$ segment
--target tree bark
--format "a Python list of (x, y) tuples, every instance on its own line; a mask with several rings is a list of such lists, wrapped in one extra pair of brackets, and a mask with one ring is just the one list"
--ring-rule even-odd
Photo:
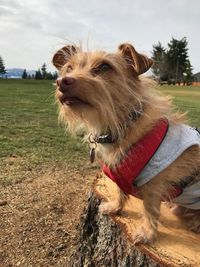
[(154, 261), (148, 256), (137, 249), (127, 239), (124, 233), (113, 219), (108, 216), (103, 215), (99, 214), (98, 209), (100, 202), (100, 200), (96, 197), (94, 191), (88, 199), (88, 206), (85, 211), (81, 219), (79, 227), (79, 235), (77, 245), (77, 251), (72, 255), (71, 260), (71, 267), (130, 267), (134, 266), (141, 267), (155, 267), (162, 266)]

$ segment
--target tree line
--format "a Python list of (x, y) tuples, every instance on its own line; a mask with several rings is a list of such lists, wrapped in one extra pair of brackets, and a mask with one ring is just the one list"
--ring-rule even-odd
[(56, 71), (53, 73), (47, 71), (47, 67), (45, 63), (44, 63), (41, 68), (40, 68), (35, 72), (36, 73), (31, 75), (27, 73), (26, 69), (25, 68), (22, 75), (22, 79), (29, 79), (44, 80), (42, 79), (48, 80), (52, 80), (57, 79), (58, 75)]
[[(184, 37), (180, 40), (172, 38), (165, 49), (160, 42), (159, 42), (153, 46), (152, 56), (154, 63), (152, 67), (153, 77), (161, 84), (165, 83), (170, 84), (179, 84), (181, 83), (189, 85), (193, 80), (192, 66), (189, 59), (188, 52), (188, 44), (187, 39), (188, 38)], [(31, 75), (27, 73), (25, 68), (22, 75), (22, 79), (34, 79), (38, 80), (47, 79), (56, 79), (58, 76), (57, 72), (52, 73), (47, 71), (47, 67), (45, 63), (34, 73), (36, 74)], [(2, 58), (0, 55), (0, 77), (6, 74), (6, 69)]]
[[(43, 80), (41, 79), (49, 80), (53, 80), (57, 79), (58, 75), (58, 73), (56, 71), (52, 73), (47, 71), (47, 67), (45, 63), (44, 63), (41, 68), (38, 69), (35, 73), (36, 74), (29, 74), (26, 69), (24, 69), (21, 78), (24, 79), (30, 79)], [(4, 62), (1, 56), (0, 57), (0, 77), (5, 77), (6, 73), (7, 73), (6, 70), (4, 63)]]

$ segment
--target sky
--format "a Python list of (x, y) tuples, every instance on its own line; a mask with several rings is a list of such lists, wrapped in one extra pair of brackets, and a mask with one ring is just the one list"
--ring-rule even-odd
[(109, 51), (116, 51), (119, 44), (126, 42), (132, 43), (138, 51), (151, 56), (152, 46), (160, 41), (165, 48), (172, 37), (179, 39), (187, 36), (189, 52), (189, 57), (192, 64), (194, 73), (200, 72), (200, 36), (199, 32), (200, 24), (200, 0), (95, 0), (7, 0), (0, 0), (0, 54), (4, 61), (6, 68), (18, 67), (30, 70), (38, 69), (44, 62), (48, 65), (48, 70), (53, 71), (55, 70), (51, 62), (52, 57), (55, 52), (64, 45), (70, 43), (78, 44), (81, 42), (85, 48), (94, 49), (101, 49)]

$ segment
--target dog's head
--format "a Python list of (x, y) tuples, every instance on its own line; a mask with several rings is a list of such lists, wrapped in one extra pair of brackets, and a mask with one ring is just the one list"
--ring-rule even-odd
[(118, 134), (119, 136), (122, 127), (130, 113), (134, 111), (137, 113), (141, 108), (143, 96), (141, 90), (139, 75), (147, 71), (151, 66), (153, 62), (151, 59), (137, 52), (131, 44), (121, 44), (116, 53), (107, 53), (103, 51), (89, 52), (85, 52), (81, 49), (77, 47), (68, 45), (59, 50), (53, 57), (53, 63), (59, 71), (59, 77), (57, 81), (56, 98), (60, 107), (60, 115), (64, 121), (66, 121), (70, 129), (73, 131), (79, 127), (79, 125), (84, 125), (86, 131), (92, 132), (96, 134), (101, 134), (110, 131), (113, 135)]

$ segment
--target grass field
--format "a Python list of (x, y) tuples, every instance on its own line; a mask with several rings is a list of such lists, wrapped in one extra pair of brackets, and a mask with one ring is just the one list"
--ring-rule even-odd
[(177, 106), (178, 110), (185, 112), (186, 110), (188, 113), (188, 118), (191, 125), (200, 127), (200, 87), (190, 86), (160, 86), (160, 91), (173, 97), (174, 104)]
[(66, 134), (64, 128), (58, 125), (57, 118), (57, 111), (54, 102), (54, 87), (51, 81), (0, 80), (0, 142), (1, 146), (0, 153), (0, 180), (5, 184), (9, 184), (13, 181), (18, 181), (31, 176), (40, 171), (44, 170), (50, 166), (59, 166), (59, 164), (66, 164), (76, 168), (82, 166), (84, 161), (87, 157), (87, 151), (84, 145), (78, 140)]
[[(58, 126), (57, 120), (56, 107), (54, 104), (54, 87), (51, 81), (13, 80), (0, 80), (0, 142), (1, 146), (0, 153), (0, 180), (4, 185), (23, 180), (26, 177), (34, 177), (38, 172), (42, 172), (49, 167), (66, 165), (72, 168), (80, 168), (85, 165), (89, 164), (87, 158), (87, 148), (78, 140), (69, 136), (61, 126)], [(188, 110), (188, 114), (192, 125), (200, 126), (200, 87), (185, 87), (163, 86), (159, 89), (166, 94), (172, 95), (179, 110), (184, 111)]]

